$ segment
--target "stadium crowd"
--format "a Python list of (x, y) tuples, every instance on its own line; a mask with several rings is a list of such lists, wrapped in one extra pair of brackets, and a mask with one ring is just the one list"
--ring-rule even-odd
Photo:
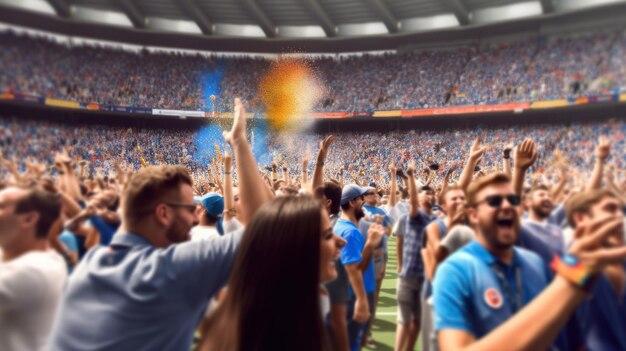
[[(531, 126), (490, 129), (355, 134), (320, 136), (267, 137), (273, 160), (261, 165), (250, 144), (242, 101), (235, 99), (233, 126), (222, 134), (227, 147), (210, 166), (193, 159), (195, 131), (123, 128), (107, 126), (38, 123), (4, 117), (0, 134), (2, 177), (0, 181), (0, 350), (356, 350), (371, 343), (370, 331), (384, 274), (389, 250), (397, 250), (398, 268), (396, 350), (413, 350), (421, 331), (424, 350), (626, 350), (624, 210), (625, 196), (623, 122)], [(388, 247), (389, 235), (396, 235), (397, 248)]]
[[(455, 48), (439, 49), (426, 49), (395, 54), (344, 56), (311, 59), (311, 63), (325, 84), (327, 94), (316, 107), (317, 111), (369, 112), (374, 110), (409, 109), (462, 105), (478, 105), (526, 101), (562, 99), (623, 92), (626, 87), (625, 59), (626, 35), (623, 31), (605, 31), (573, 34), (566, 36), (539, 36), (498, 42), (486, 41)], [(251, 112), (262, 112), (263, 108), (257, 96), (259, 82), (273, 60), (260, 57), (242, 57), (168, 52), (134, 51), (91, 45), (60, 43), (45, 37), (30, 36), (7, 31), (0, 34), (2, 73), (0, 77), (0, 91), (33, 95), (103, 105), (221, 112), (229, 110), (230, 101), (237, 95), (249, 102)]]

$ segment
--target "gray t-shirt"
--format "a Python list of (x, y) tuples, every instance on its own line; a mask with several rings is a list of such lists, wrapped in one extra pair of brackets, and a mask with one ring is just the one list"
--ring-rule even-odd
[(453, 227), (441, 241), (440, 245), (446, 248), (449, 252), (451, 254), (475, 239), (475, 234), (473, 230), (469, 227), (465, 225), (458, 225)]

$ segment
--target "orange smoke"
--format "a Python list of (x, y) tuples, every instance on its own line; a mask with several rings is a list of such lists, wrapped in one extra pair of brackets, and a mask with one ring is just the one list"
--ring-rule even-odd
[(282, 58), (272, 64), (269, 71), (261, 80), (259, 88), (259, 96), (266, 108), (266, 116), (271, 127), (277, 131), (292, 131), (304, 125), (302, 119), (306, 117), (314, 106), (323, 97), (323, 90), (313, 69), (305, 60), (289, 58)]

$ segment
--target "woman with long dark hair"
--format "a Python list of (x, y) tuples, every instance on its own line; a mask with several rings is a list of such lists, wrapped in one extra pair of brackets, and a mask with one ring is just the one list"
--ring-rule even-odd
[(320, 284), (336, 278), (334, 260), (338, 255), (344, 240), (333, 234), (328, 214), (318, 201), (309, 196), (277, 198), (260, 208), (247, 227), (236, 257), (228, 285), (228, 290), (223, 301), (209, 320), (200, 350), (248, 351), (263, 350), (279, 350), (318, 351), (328, 349), (322, 319), (320, 303)]

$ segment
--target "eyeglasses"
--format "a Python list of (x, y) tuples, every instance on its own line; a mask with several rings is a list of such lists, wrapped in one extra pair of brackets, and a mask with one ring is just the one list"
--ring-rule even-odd
[(493, 208), (498, 208), (502, 206), (503, 201), (505, 198), (510, 205), (514, 207), (519, 206), (521, 202), (521, 196), (514, 194), (504, 195), (494, 195), (488, 196), (484, 199), (476, 203), (476, 205), (483, 203), (487, 203), (487, 205)]
[(172, 207), (179, 207), (187, 209), (189, 212), (194, 213), (196, 208), (196, 204), (192, 204), (174, 203), (163, 203), (166, 205)]

